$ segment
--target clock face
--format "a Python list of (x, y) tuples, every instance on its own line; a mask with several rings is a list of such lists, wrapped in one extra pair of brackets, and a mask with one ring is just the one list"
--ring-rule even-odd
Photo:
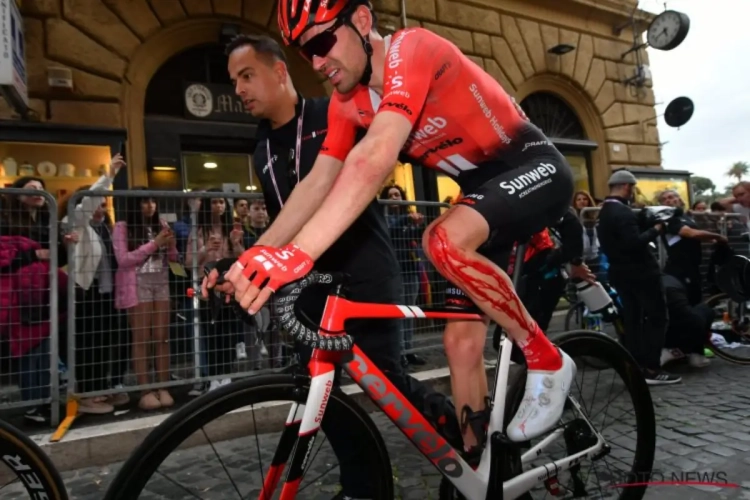
[(670, 47), (682, 34), (685, 28), (682, 16), (678, 12), (672, 11), (666, 11), (661, 14), (653, 21), (648, 30), (647, 37), (649, 45), (657, 49), (664, 49)]

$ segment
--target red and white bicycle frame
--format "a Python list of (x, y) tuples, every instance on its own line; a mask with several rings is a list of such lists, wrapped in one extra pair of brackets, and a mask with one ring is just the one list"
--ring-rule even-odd
[[(343, 365), (344, 370), (435, 467), (469, 500), (486, 500), (488, 491), (492, 448), (488, 441), (476, 470), (467, 464), (456, 451), (356, 345), (352, 349), (353, 359)], [(291, 454), (291, 460), (280, 496), (281, 500), (295, 499), (302, 478), (333, 387), (335, 368), (345, 353), (317, 350), (312, 353), (309, 369), (312, 378), (306, 404), (292, 404), (281, 439), (259, 498), (265, 500), (272, 498)], [(345, 321), (349, 319), (393, 319), (416, 318), (481, 320), (480, 315), (436, 310), (427, 311), (415, 306), (407, 306), (353, 302), (335, 295), (329, 295), (319, 330), (321, 335), (333, 335), (325, 332), (343, 332)], [(501, 498), (510, 499), (517, 498), (545, 480), (567, 470), (584, 459), (596, 456), (605, 444), (604, 438), (588, 423), (597, 438), (596, 445), (568, 457), (537, 467), (503, 483)], [(488, 436), (503, 431), (504, 413), (512, 344), (504, 334), (500, 347)], [(563, 429), (557, 429), (521, 457), (524, 463), (538, 457), (549, 444), (562, 435)], [(578, 404), (571, 400), (579, 411)]]

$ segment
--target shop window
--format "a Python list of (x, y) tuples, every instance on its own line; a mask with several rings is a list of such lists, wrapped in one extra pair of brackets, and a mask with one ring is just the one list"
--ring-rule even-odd
[[(251, 156), (240, 154), (186, 152), (182, 154), (182, 158), (184, 177), (184, 186), (191, 191), (219, 187), (226, 185), (236, 185), (240, 192), (256, 194), (263, 193), (260, 184), (254, 175)], [(217, 179), (222, 180), (217, 186)]]

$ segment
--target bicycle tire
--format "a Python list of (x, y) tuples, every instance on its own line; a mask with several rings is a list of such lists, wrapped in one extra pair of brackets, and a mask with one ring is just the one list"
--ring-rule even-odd
[[(655, 456), (656, 440), (656, 431), (655, 414), (649, 388), (641, 371), (632, 356), (617, 342), (609, 337), (598, 332), (574, 330), (562, 334), (555, 338), (555, 344), (573, 358), (580, 356), (603, 358), (618, 373), (625, 384), (632, 399), (635, 413), (637, 433), (636, 444), (636, 454), (631, 473), (635, 473), (633, 482), (642, 482), (644, 477), (650, 477)], [(621, 495), (619, 500), (641, 500), (645, 494), (647, 486), (626, 487)], [(456, 491), (452, 484), (444, 480), (441, 483), (439, 496), (440, 500), (451, 500), (463, 498)], [(531, 498), (530, 494), (526, 493), (520, 498)]]
[(38, 445), (21, 431), (7, 422), (0, 420), (0, 460), (8, 466), (16, 475), (18, 479), (24, 486), (31, 499), (44, 498), (52, 500), (68, 500), (68, 495), (63, 480), (51, 460)]
[[(174, 413), (151, 432), (126, 461), (105, 494), (104, 500), (136, 500), (152, 476), (164, 459), (197, 430), (231, 411), (253, 404), (271, 401), (294, 401), (305, 404), (309, 390), (309, 378), (302, 383), (293, 375), (270, 375), (245, 379), (207, 393)], [(360, 427), (357, 434), (365, 445), (358, 449), (371, 454), (373, 469), (379, 478), (375, 485), (374, 499), (379, 500), (392, 500), (394, 496), (394, 485), (390, 459), (383, 438), (369, 415), (347, 395), (337, 388), (331, 392), (325, 412), (348, 412), (347, 422)]]
[[(728, 352), (714, 346), (710, 339), (706, 343), (706, 347), (717, 357), (735, 364), (746, 366), (750, 365), (750, 358), (739, 357), (731, 354)], [(705, 300), (704, 303), (712, 308), (723, 300), (728, 299), (733, 303), (726, 293), (720, 293), (712, 296)]]

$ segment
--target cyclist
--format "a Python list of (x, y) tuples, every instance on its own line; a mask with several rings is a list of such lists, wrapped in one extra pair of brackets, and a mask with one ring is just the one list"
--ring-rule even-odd
[[(542, 434), (559, 421), (575, 370), (574, 362), (550, 342), (520, 302), (506, 273), (476, 251), (489, 238), (509, 246), (553, 224), (565, 213), (574, 190), (571, 171), (564, 158), (537, 127), (530, 123), (512, 97), (491, 77), (446, 40), (422, 28), (404, 29), (384, 39), (375, 31), (373, 9), (367, 0), (279, 0), (278, 19), (284, 42), (297, 48), (335, 88), (329, 109), (329, 131), (316, 162), (341, 172), (321, 205), (290, 198), (275, 224), (290, 243), (280, 248), (256, 246), (246, 252), (227, 274), (228, 284), (219, 290), (233, 292), (236, 300), (251, 313), (257, 311), (280, 286), (303, 277), (312, 269), (314, 261), (329, 247), (369, 204), (395, 165), (401, 150), (416, 162), (451, 175), (467, 196), (427, 227), (422, 240), (428, 257), (440, 272), (463, 290), (484, 313), (501, 325), (521, 349), (527, 361), (528, 373), (523, 402), (505, 432), (513, 441), (524, 441)], [(456, 407), (480, 410), (485, 405), (475, 377), (486, 377), (483, 370), (454, 384)], [(466, 353), (483, 349), (485, 336), (464, 341)], [(368, 128), (366, 136), (355, 146), (356, 130)], [(459, 350), (446, 355), (457, 360), (466, 354)], [(216, 273), (207, 280), (206, 287), (215, 286)]]

